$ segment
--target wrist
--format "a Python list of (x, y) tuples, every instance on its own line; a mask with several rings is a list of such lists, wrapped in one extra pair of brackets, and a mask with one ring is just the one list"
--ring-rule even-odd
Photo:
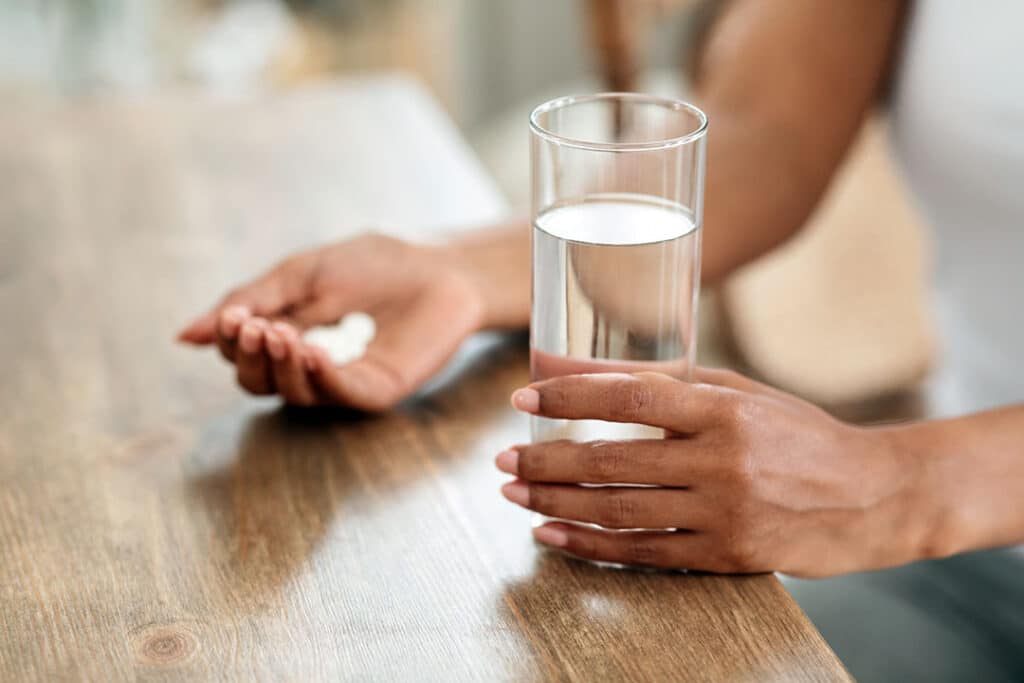
[(956, 516), (956, 493), (952, 491), (928, 422), (870, 428), (879, 438), (887, 455), (892, 461), (903, 485), (901, 489), (903, 523), (892, 524), (893, 533), (898, 534), (902, 531), (902, 551), (906, 556), (903, 561), (912, 561), (947, 557), (961, 550), (961, 529)]
[(434, 248), (438, 257), (465, 278), (479, 297), (482, 309), (480, 329), (513, 329), (525, 327), (529, 324), (530, 306), (529, 290), (530, 274), (529, 234), (519, 221), (495, 228), (471, 233)]

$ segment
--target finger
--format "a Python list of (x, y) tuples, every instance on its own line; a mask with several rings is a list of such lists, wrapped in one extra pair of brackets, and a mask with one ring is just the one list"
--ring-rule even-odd
[(272, 360), (272, 371), (274, 383), (278, 393), (290, 404), (306, 406), (316, 403), (316, 395), (308, 376), (304, 360), (304, 352), (297, 333), (291, 326), (279, 322), (271, 325), (266, 332), (266, 343), (268, 352)]
[(426, 291), (406, 309), (393, 311), (390, 316), (377, 319), (378, 333), (368, 347), (363, 357), (340, 367), (324, 361), (326, 355), (318, 352), (314, 365), (317, 384), (336, 402), (365, 410), (378, 411), (388, 409), (405, 397), (441, 367), (454, 353), (466, 337), (479, 326), (480, 308), (465, 302), (472, 301), (454, 288), (466, 286), (460, 283), (438, 282)]
[(695, 439), (674, 438), (664, 439), (577, 442), (566, 440), (549, 441), (517, 446), (500, 454), (496, 460), (500, 470), (532, 482), (609, 484), (622, 483), (680, 487), (692, 486), (699, 477), (699, 468), (704, 465), (705, 447)]
[(707, 507), (699, 504), (697, 495), (685, 489), (669, 488), (617, 486), (585, 487), (572, 485), (540, 484), (517, 480), (502, 486), (502, 493), (508, 500), (529, 509), (551, 517), (595, 524), (612, 529), (706, 528), (708, 520)]
[(266, 321), (260, 318), (252, 318), (242, 325), (235, 357), (236, 372), (238, 383), (249, 392), (258, 395), (273, 393), (274, 388), (267, 355), (264, 350), (264, 336), (267, 325)]
[(264, 332), (264, 342), (265, 350), (270, 359), (271, 366), (275, 366), (281, 361), (287, 360), (289, 350), (286, 341), (286, 333), (283, 326), (279, 323), (276, 322), (268, 324)]
[(337, 385), (336, 373), (338, 369), (333, 362), (324, 348), (309, 344), (304, 344), (302, 354), (303, 363), (306, 369), (310, 383), (316, 393), (325, 398), (326, 402), (342, 405), (350, 405), (343, 395), (343, 391)]
[(607, 531), (579, 525), (555, 522), (546, 524), (533, 530), (533, 535), (537, 541), (583, 559), (629, 565), (671, 569), (683, 569), (722, 572), (734, 571), (730, 564), (720, 557), (711, 535), (703, 532), (631, 531)]
[(207, 345), (215, 342), (220, 332), (220, 328), (223, 324), (222, 316), (227, 309), (215, 308), (205, 314), (191, 323), (187, 327), (180, 331), (177, 337), (179, 341), (200, 345)]
[(639, 373), (633, 374), (606, 373), (589, 375), (570, 375), (537, 382), (513, 393), (512, 403), (518, 410), (551, 418), (596, 419), (615, 422), (638, 423), (659, 427), (678, 433), (695, 433), (719, 420), (719, 407), (727, 397), (723, 396), (723, 388), (705, 384), (693, 384), (677, 380), (659, 373)]
[(218, 310), (211, 310), (190, 323), (178, 333), (177, 338), (179, 341), (198, 345), (205, 345), (215, 342), (218, 314)]
[(217, 321), (216, 342), (221, 355), (230, 362), (234, 362), (238, 343), (238, 338), (242, 325), (252, 317), (251, 311), (243, 306), (230, 306), (221, 312)]
[(299, 254), (288, 259), (258, 278), (231, 291), (213, 308), (195, 320), (179, 333), (178, 338), (182, 341), (198, 344), (208, 344), (215, 341), (220, 313), (230, 306), (243, 306), (260, 316), (267, 317), (275, 315), (304, 298), (307, 283), (305, 263), (306, 255)]

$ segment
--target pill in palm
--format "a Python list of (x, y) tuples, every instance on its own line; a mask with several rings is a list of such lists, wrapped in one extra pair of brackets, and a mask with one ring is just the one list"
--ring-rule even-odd
[(344, 317), (340, 322), (334, 325), (318, 326), (307, 329), (303, 335), (304, 342), (323, 348), (334, 364), (339, 365), (356, 360), (364, 354), (367, 346), (376, 335), (376, 324), (371, 316), (362, 312), (353, 312)]

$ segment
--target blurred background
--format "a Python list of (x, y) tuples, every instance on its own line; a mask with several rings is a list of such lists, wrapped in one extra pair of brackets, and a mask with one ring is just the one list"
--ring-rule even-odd
[[(214, 97), (245, 98), (253, 93), (285, 92), (327, 79), (387, 72), (405, 74), (423, 83), (451, 116), (497, 182), (514, 210), (524, 210), (528, 199), (527, 113), (536, 104), (557, 95), (608, 89), (637, 90), (687, 97), (686, 70), (694, 47), (717, 10), (716, 0), (521, 0), (514, 2), (451, 0), (0, 0), (0, 95), (8, 102), (61, 99), (88, 100), (161, 91), (200, 91)], [(925, 237), (888, 154), (883, 122), (871, 122), (825, 201), (800, 237), (741, 272), (717, 292), (707, 292), (702, 308), (700, 354), (704, 364), (732, 365), (817, 402), (848, 418), (871, 421), (918, 414), (917, 388), (932, 364), (933, 350), (924, 284), (927, 267)]]
[[(470, 0), (43, 0), (33, 3), (5, 0), (0, 3), (0, 87), (5, 98), (46, 93), (67, 96), (100, 96), (110, 92), (178, 88), (201, 88), (228, 96), (258, 89), (286, 89), (324, 78), (389, 70), (405, 72), (423, 81), (470, 139), (486, 148), (498, 126), (511, 114), (520, 129), (524, 128), (521, 113), (549, 94), (595, 88), (606, 74), (597, 44), (603, 39), (589, 3), (583, 0), (503, 2), (474, 2)], [(693, 14), (671, 9), (688, 3), (656, 2), (644, 13), (670, 21), (645, 21), (643, 63), (675, 78)], [(615, 48), (616, 63), (626, 55)], [(511, 193), (522, 193), (522, 187), (508, 187)]]

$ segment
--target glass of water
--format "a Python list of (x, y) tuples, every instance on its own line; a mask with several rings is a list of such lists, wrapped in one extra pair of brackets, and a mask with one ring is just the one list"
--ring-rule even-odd
[[(533, 380), (574, 373), (660, 371), (689, 381), (695, 353), (707, 118), (698, 108), (681, 101), (639, 94), (610, 93), (554, 99), (537, 107), (530, 116), (532, 192), (532, 267), (531, 374)], [(615, 424), (593, 420), (559, 420), (531, 417), (531, 433), (533, 441), (660, 438), (663, 430), (635, 424)]]

